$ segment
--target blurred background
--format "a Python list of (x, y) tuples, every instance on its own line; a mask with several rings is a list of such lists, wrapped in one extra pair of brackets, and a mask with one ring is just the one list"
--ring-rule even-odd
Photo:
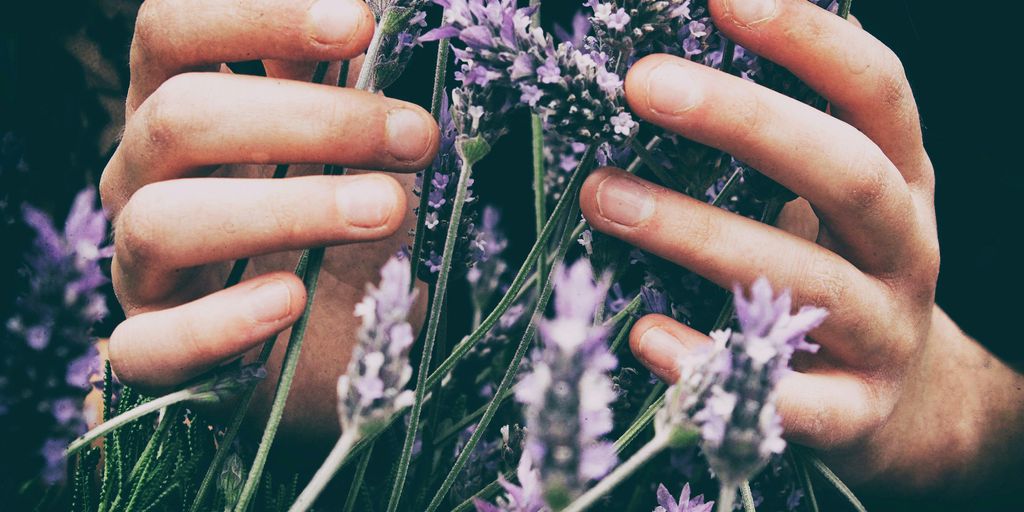
[[(963, 2), (901, 0), (856, 0), (853, 10), (865, 27), (901, 55), (921, 109), (926, 145), (937, 170), (937, 210), (943, 259), (937, 302), (969, 333), (1009, 363), (1024, 367), (1024, 345), (1012, 323), (1024, 305), (1020, 202), (1024, 196), (1024, 178), (1010, 139), (1020, 133), (1012, 113), (1019, 95), (1008, 75), (1017, 62), (1013, 28), (998, 26), (1015, 18), (998, 5), (984, 10), (972, 10)], [(0, 319), (6, 321), (27, 284), (21, 272), (33, 235), (21, 220), (21, 205), (30, 204), (52, 215), (60, 226), (76, 194), (87, 185), (95, 185), (122, 129), (124, 98), (128, 83), (127, 58), (137, 0), (52, 0), (48, 2), (6, 2), (0, 13), (0, 242)], [(505, 212), (512, 259), (521, 258), (530, 247), (533, 234), (528, 144), (522, 134), (528, 132), (525, 117), (513, 121), (521, 125), (496, 148), (495, 166), (478, 173), (476, 193)], [(389, 94), (426, 104), (433, 67), (432, 47), (415, 56), (406, 78)], [(546, 22), (568, 19), (581, 2), (545, 2)], [(102, 338), (121, 320), (119, 309), (108, 290), (109, 315), (93, 331)], [(12, 358), (10, 347), (1, 347), (0, 358)]]

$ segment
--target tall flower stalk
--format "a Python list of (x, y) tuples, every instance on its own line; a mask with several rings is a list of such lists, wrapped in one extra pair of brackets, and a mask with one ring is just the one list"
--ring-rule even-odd
[(415, 290), (410, 291), (411, 276), (408, 259), (393, 258), (382, 268), (380, 286), (370, 286), (362, 302), (356, 306), (356, 316), (363, 320), (357, 335), (358, 342), (354, 349), (346, 373), (338, 379), (338, 410), (341, 432), (339, 439), (325, 461), (290, 509), (294, 512), (307, 510), (341, 467), (351, 449), (358, 440), (384, 427), (390, 416), (413, 404), (413, 393), (405, 388), (412, 375), (408, 354), (414, 340), (413, 331), (408, 319), (416, 294)]

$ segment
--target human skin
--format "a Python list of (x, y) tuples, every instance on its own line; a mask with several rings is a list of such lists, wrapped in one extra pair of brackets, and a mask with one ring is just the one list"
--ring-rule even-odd
[[(933, 302), (939, 259), (934, 216), (932, 167), (922, 145), (916, 106), (896, 55), (862, 30), (801, 0), (771, 0), (750, 18), (756, 0), (711, 0), (711, 11), (722, 30), (745, 46), (789, 68), (831, 102), (831, 116), (738, 79), (663, 55), (640, 61), (626, 77), (627, 101), (639, 117), (736, 155), (802, 196), (782, 213), (779, 230), (745, 220), (612, 169), (597, 170), (584, 185), (580, 205), (594, 227), (685, 266), (728, 288), (766, 275), (777, 288), (792, 288), (796, 303), (828, 307), (830, 320), (812, 335), (822, 353), (803, 360), (779, 390), (779, 406), (789, 440), (813, 447), (852, 484), (886, 493), (969, 492), (1022, 458), (1023, 380), (959, 330)], [(361, 0), (288, 1), (148, 0), (140, 13), (132, 49), (132, 75), (124, 140), (104, 174), (100, 192), (115, 223), (114, 285), (129, 318), (114, 332), (109, 350), (113, 366), (123, 381), (152, 390), (166, 389), (252, 350), (299, 318), (306, 296), (301, 284), (290, 272), (302, 247), (345, 244), (329, 250), (298, 374), (285, 414), (285, 438), (329, 439), (338, 433), (332, 397), (336, 379), (346, 365), (352, 341), (337, 334), (354, 331), (353, 307), (381, 264), (408, 238), (410, 177), (300, 177), (269, 184), (270, 162), (330, 163), (406, 172), (426, 166), (437, 147), (437, 129), (423, 110), (382, 97), (290, 81), (311, 77), (312, 61), (349, 59), (365, 51), (374, 23)], [(676, 359), (707, 338), (667, 318), (643, 317), (631, 333), (631, 347), (655, 373), (671, 381)], [(386, 123), (394, 109), (411, 112), (399, 140), (423, 145), (387, 152)], [(239, 77), (223, 71), (219, 63), (263, 58), (269, 78)], [(219, 292), (232, 259), (256, 255), (242, 285)], [(253, 414), (264, 415), (276, 375), (260, 387)], [(325, 14), (330, 27), (354, 27), (344, 34), (316, 33), (313, 14)], [(348, 222), (348, 214), (375, 212), (378, 223)], [(318, 167), (299, 165), (293, 176), (315, 174)], [(267, 368), (280, 367), (281, 343)]]
[[(265, 418), (290, 327), (303, 313), (307, 292), (293, 272), (301, 248), (328, 245), (315, 304), (282, 427), (289, 441), (320, 440), (336, 436), (338, 428), (331, 395), (351, 353), (351, 335), (359, 324), (352, 314), (368, 282), (378, 281), (380, 266), (406, 242), (416, 220), (411, 212), (413, 174), (431, 163), (439, 143), (439, 131), (431, 116), (418, 106), (347, 88), (308, 84), (316, 61), (333, 61), (324, 83), (337, 83), (340, 61), (363, 55), (374, 31), (374, 18), (362, 0), (254, 0), (148, 0), (141, 7), (131, 48), (131, 78), (123, 140), (103, 174), (100, 187), (104, 207), (113, 219), (115, 251), (112, 267), (113, 286), (128, 318), (112, 334), (108, 350), (114, 372), (125, 382), (153, 392), (165, 390), (241, 355), (251, 360), (265, 339), (281, 334), (252, 408), (254, 416)], [(272, 182), (273, 163), (332, 164), (407, 174), (361, 173), (340, 177), (321, 177), (321, 165), (293, 165), (287, 178)], [(237, 76), (220, 63), (262, 58), (268, 77)], [(222, 291), (232, 260), (253, 256), (242, 283)], [(355, 60), (349, 78), (352, 83), (360, 65)]]
[[(999, 489), (999, 484), (1020, 476), (1024, 451), (1024, 379), (963, 333), (933, 301), (940, 262), (934, 210), (934, 170), (923, 145), (916, 104), (898, 57), (861, 28), (802, 0), (709, 0), (716, 26), (739, 44), (789, 69), (831, 103), (828, 114), (744, 80), (664, 54), (646, 58), (633, 65), (625, 80), (627, 102), (636, 115), (663, 128), (730, 153), (798, 194), (802, 199), (788, 205), (776, 229), (704, 204), (616, 169), (602, 169), (590, 175), (581, 192), (581, 209), (593, 228), (686, 267), (724, 287), (751, 285), (759, 276), (767, 276), (776, 288), (790, 288), (796, 305), (812, 304), (829, 309), (829, 319), (811, 335), (822, 351), (797, 361), (797, 369), (780, 383), (777, 402), (788, 440), (814, 448), (850, 483), (862, 489), (892, 495), (970, 498)], [(666, 316), (642, 317), (630, 333), (630, 345), (640, 361), (668, 382), (676, 378), (678, 358), (711, 340)]]

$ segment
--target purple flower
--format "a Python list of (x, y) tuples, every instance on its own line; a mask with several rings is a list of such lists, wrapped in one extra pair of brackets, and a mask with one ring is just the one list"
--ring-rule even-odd
[[(814, 352), (818, 347), (806, 341), (806, 334), (821, 324), (828, 313), (820, 308), (806, 306), (791, 314), (791, 296), (787, 290), (776, 298), (768, 281), (762, 277), (753, 284), (749, 299), (738, 286), (735, 291), (736, 312), (740, 328), (740, 332), (718, 331), (711, 334), (717, 346), (710, 358), (706, 355), (683, 362), (683, 376), (677, 385), (686, 389), (683, 408), (692, 405), (693, 397), (699, 398), (692, 420), (700, 429), (703, 451), (724, 487), (733, 486), (761, 471), (772, 455), (781, 453), (785, 446), (782, 436), (781, 420), (775, 408), (775, 388), (783, 376), (790, 371), (790, 360), (797, 350)], [(704, 376), (696, 377), (701, 372), (693, 365), (708, 362)], [(699, 387), (683, 384), (687, 373), (692, 382), (701, 381)]]
[(691, 490), (688, 482), (683, 488), (677, 501), (663, 483), (658, 485), (657, 496), (659, 506), (654, 509), (654, 512), (711, 512), (715, 501), (705, 503), (703, 495), (699, 495), (691, 499), (690, 496)]
[(356, 306), (356, 316), (363, 320), (357, 334), (358, 342), (354, 348), (346, 373), (338, 379), (338, 412), (343, 433), (356, 432), (364, 434), (377, 427), (393, 413), (411, 404), (414, 394), (405, 388), (412, 374), (408, 359), (408, 353), (415, 339), (408, 318), (417, 292), (410, 290), (411, 279), (408, 259), (394, 257), (382, 267), (380, 285), (368, 285), (363, 301)]
[(482, 314), (483, 310), (491, 305), (495, 293), (502, 291), (508, 284), (504, 282), (509, 267), (506, 261), (501, 257), (508, 245), (508, 239), (498, 226), (501, 219), (498, 210), (493, 207), (489, 206), (484, 209), (481, 219), (481, 224), (477, 231), (477, 242), (480, 248), (480, 257), (476, 265), (467, 272), (467, 280), (470, 285), (474, 308), (478, 314)]
[[(441, 142), (439, 151), (432, 163), (433, 176), (428, 196), (423, 238), (423, 247), (418, 277), (429, 282), (435, 279), (440, 269), (443, 250), (451, 217), (458, 180), (462, 169), (462, 161), (456, 150), (456, 140), (458, 136), (447, 96), (442, 101), (440, 114), (441, 130)], [(470, 189), (460, 222), (459, 233), (453, 255), (453, 270), (457, 273), (470, 269), (484, 257), (479, 247), (481, 235), (476, 226), (479, 215), (478, 201)], [(413, 192), (422, 196), (424, 172), (419, 172)], [(419, 205), (414, 209), (419, 214)]]
[(431, 3), (427, 0), (366, 0), (374, 14), (380, 31), (380, 48), (373, 66), (371, 78), (367, 88), (372, 91), (378, 91), (390, 86), (401, 76), (412, 54), (412, 50), (420, 44), (420, 35), (427, 25), (425, 8)]
[(607, 348), (607, 329), (594, 323), (594, 313), (607, 297), (608, 285), (605, 281), (595, 282), (590, 264), (584, 259), (570, 267), (557, 269), (555, 277), (555, 318), (540, 321), (541, 346), (533, 351), (531, 359), (532, 370), (520, 380), (515, 389), (516, 399), (524, 405), (527, 428), (526, 452), (536, 464), (542, 480), (546, 502), (557, 510), (584, 492), (591, 481), (602, 477), (615, 465), (616, 457), (613, 445), (602, 438), (613, 428), (610, 405), (616, 396), (609, 373), (618, 363)]
[(587, 0), (583, 5), (592, 9), (593, 13), (590, 19), (594, 29), (595, 41), (590, 44), (608, 48), (628, 49), (635, 52), (634, 59), (655, 51), (662, 51), (671, 45), (675, 36), (686, 22), (691, 19), (691, 0), (660, 0), (656, 1), (644, 0)]
[(497, 499), (495, 505), (479, 499), (473, 501), (478, 512), (550, 512), (550, 508), (546, 504), (543, 498), (543, 490), (538, 471), (532, 466), (532, 462), (528, 453), (524, 453), (517, 468), (517, 477), (519, 486), (509, 482), (500, 473), (498, 479), (500, 484), (505, 491), (505, 495)]
[[(446, 8), (443, 26), (424, 35), (421, 39), (427, 41), (448, 37), (456, 38), (466, 47), (453, 50), (462, 67), (455, 75), (471, 94), (471, 86), (489, 88), (500, 96), (513, 96), (547, 118), (549, 125), (563, 136), (586, 142), (622, 141), (632, 135), (634, 131), (624, 132), (625, 124), (611, 125), (611, 119), (624, 112), (621, 81), (607, 69), (608, 59), (597, 52), (584, 51), (566, 41), (556, 47), (551, 37), (538, 28), (531, 28), (530, 19), (536, 7), (517, 8), (514, 0), (433, 0)], [(476, 133), (459, 128), (460, 133), (471, 136)], [(598, 85), (598, 76), (604, 87)]]

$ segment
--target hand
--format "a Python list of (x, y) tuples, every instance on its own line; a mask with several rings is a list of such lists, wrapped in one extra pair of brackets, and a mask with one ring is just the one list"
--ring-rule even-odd
[[(381, 173), (325, 178), (317, 166), (292, 166), (291, 177), (272, 182), (273, 163), (323, 163), (412, 173), (427, 166), (437, 151), (439, 132), (430, 115), (418, 106), (359, 91), (291, 80), (308, 80), (317, 61), (332, 61), (326, 82), (337, 83), (340, 62), (363, 54), (373, 34), (374, 18), (362, 0), (262, 0), (248, 3), (228, 0), (148, 0), (140, 10), (131, 51), (131, 81), (124, 138), (101, 178), (103, 204), (114, 220), (115, 252), (112, 268), (114, 288), (129, 318), (111, 335), (110, 356), (114, 370), (123, 381), (150, 391), (169, 388), (250, 351), (295, 322), (304, 310), (307, 292), (292, 272), (303, 247), (360, 243), (329, 250), (300, 364), (304, 365), (288, 403), (287, 424), (308, 423), (301, 433), (311, 437), (337, 431), (333, 397), (336, 379), (346, 366), (353, 332), (358, 324), (352, 313), (368, 282), (378, 279), (379, 266), (405, 243), (414, 221), (406, 202), (412, 187), (411, 174), (396, 179)], [(264, 409), (272, 392), (285, 341), (278, 344), (254, 410)], [(268, 78), (230, 74), (223, 62), (263, 59)], [(254, 256), (242, 283), (222, 291), (232, 260)]]
[[(870, 489), (894, 488), (906, 493), (971, 488), (1020, 458), (1024, 407), (1023, 380), (961, 332), (934, 303), (939, 261), (933, 198), (933, 168), (923, 146), (916, 105), (901, 64), (891, 50), (856, 26), (803, 0), (710, 0), (710, 9), (719, 28), (737, 43), (789, 69), (831, 103), (831, 115), (741, 79), (670, 56), (654, 55), (634, 64), (626, 79), (626, 100), (637, 115), (668, 130), (735, 155), (801, 196), (781, 218), (793, 233), (746, 219), (611, 168), (590, 175), (582, 190), (581, 209), (593, 227), (688, 268), (726, 288), (766, 275), (775, 286), (792, 288), (795, 304), (815, 304), (831, 311), (827, 323), (811, 334), (822, 349), (781, 382), (778, 404), (788, 439), (817, 449), (849, 482)], [(631, 331), (630, 344), (639, 359), (666, 381), (676, 378), (676, 360), (708, 338), (664, 316), (647, 316)]]

